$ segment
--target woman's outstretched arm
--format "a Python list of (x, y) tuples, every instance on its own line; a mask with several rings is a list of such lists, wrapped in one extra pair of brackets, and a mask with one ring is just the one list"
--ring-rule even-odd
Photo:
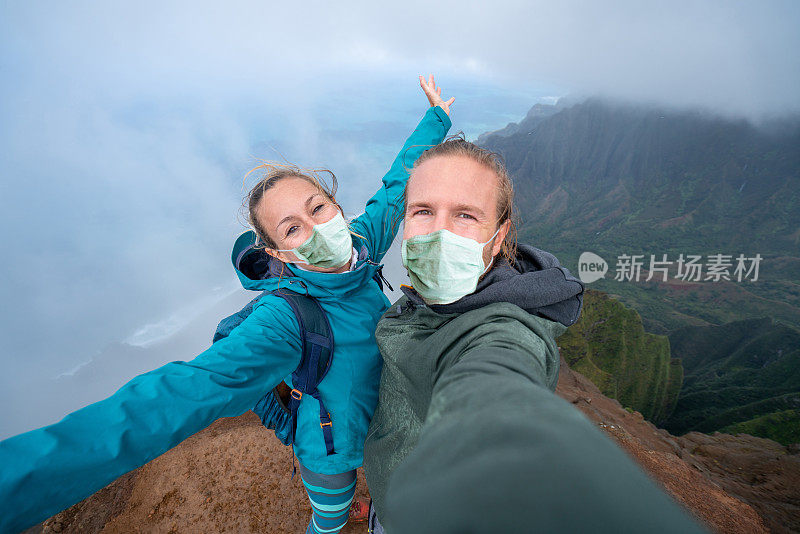
[(299, 329), (288, 304), (277, 297), (275, 306), (260, 305), (229, 335), (189, 362), (176, 361), (134, 378), (108, 398), (73, 412), (57, 423), (10, 438), (0, 442), (0, 533), (17, 533), (78, 502), (127, 472), (140, 466), (166, 451), (221, 417), (237, 416), (252, 408), (265, 393), (296, 368), (300, 360)]
[(382, 186), (367, 203), (364, 213), (351, 222), (351, 228), (355, 233), (365, 237), (373, 261), (379, 262), (387, 251), (393, 241), (403, 216), (402, 209), (403, 202), (402, 197), (409, 175), (409, 171), (421, 153), (444, 139), (452, 124), (449, 117), (449, 106), (456, 100), (452, 98), (445, 101), (440, 97), (441, 89), (436, 86), (432, 75), (427, 81), (420, 76), (420, 84), (431, 105), (414, 131), (405, 143), (382, 180)]

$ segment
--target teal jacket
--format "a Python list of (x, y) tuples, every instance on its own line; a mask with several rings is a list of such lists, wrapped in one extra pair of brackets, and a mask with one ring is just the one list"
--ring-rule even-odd
[[(262, 396), (293, 372), (300, 360), (299, 328), (286, 301), (267, 295), (238, 327), (191, 361), (174, 361), (131, 380), (110, 397), (69, 414), (57, 423), (0, 442), (0, 533), (18, 532), (66, 508), (97, 491), (121, 475), (148, 462), (221, 417), (239, 416), (252, 408)], [(402, 215), (402, 195), (411, 165), (426, 148), (442, 141), (452, 123), (439, 106), (429, 109), (383, 178), (383, 185), (368, 202), (364, 213), (350, 223), (353, 231), (356, 250), (367, 249), (353, 271), (337, 274), (316, 273), (290, 267), (283, 277), (255, 281), (236, 269), (245, 288), (260, 290), (282, 287), (304, 291), (319, 299), (331, 322), (335, 343), (333, 363), (319, 389), (332, 417), (336, 454), (327, 457), (319, 421), (319, 404), (312, 398), (304, 398), (300, 404), (296, 450), (299, 460), (312, 471), (329, 474), (351, 470), (361, 465), (364, 439), (376, 404), (381, 361), (374, 337), (375, 324), (390, 303), (372, 278), (398, 230), (394, 220)], [(249, 231), (238, 238), (233, 253), (234, 265), (255, 237)]]

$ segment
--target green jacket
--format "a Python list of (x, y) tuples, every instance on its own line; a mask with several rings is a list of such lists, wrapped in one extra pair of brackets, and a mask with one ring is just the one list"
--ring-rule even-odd
[[(384, 360), (378, 405), (367, 434), (364, 452), (366, 478), (379, 520), (389, 534), (412, 532), (703, 532), (618, 446), (568, 402), (554, 395), (560, 360), (555, 340), (579, 317), (584, 286), (545, 251), (523, 246), (521, 252), (538, 257), (537, 261), (520, 262), (516, 271), (502, 262), (482, 280), (475, 293), (449, 306), (426, 306), (412, 289), (404, 288), (406, 295), (384, 314), (375, 333)], [(487, 303), (487, 295), (492, 295), (497, 302)], [(543, 317), (560, 317), (560, 322)]]

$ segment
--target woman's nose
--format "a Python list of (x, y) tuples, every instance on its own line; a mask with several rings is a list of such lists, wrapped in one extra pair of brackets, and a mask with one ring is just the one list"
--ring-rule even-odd
[(300, 236), (301, 242), (305, 242), (313, 233), (313, 228), (316, 223), (311, 217), (307, 216), (300, 217), (301, 227), (301, 234)]

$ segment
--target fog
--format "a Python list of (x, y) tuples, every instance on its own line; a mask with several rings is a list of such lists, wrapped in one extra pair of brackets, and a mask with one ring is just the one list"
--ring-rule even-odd
[[(626, 100), (705, 108), (754, 120), (797, 112), (800, 89), (800, 5), (794, 2), (705, 2), (688, 4), (625, 2), (569, 2), (413, 3), (390, 8), (378, 3), (304, 3), (300, 8), (256, 3), (84, 3), (30, 2), (0, 6), (0, 243), (4, 252), (0, 272), (1, 324), (0, 438), (55, 421), (67, 412), (109, 394), (133, 375), (173, 359), (190, 359), (207, 345), (215, 322), (249, 297), (239, 293), (229, 257), (234, 238), (245, 228), (238, 211), (247, 186), (241, 179), (258, 158), (285, 159), (306, 166), (327, 166), (340, 177), (340, 200), (349, 214), (357, 215), (427, 106), (415, 76), (434, 71), (447, 96), (455, 96), (452, 131), (464, 130), (470, 138), (520, 119), (531, 105), (567, 95), (604, 95)], [(393, 284), (403, 281), (397, 256), (386, 257)]]

